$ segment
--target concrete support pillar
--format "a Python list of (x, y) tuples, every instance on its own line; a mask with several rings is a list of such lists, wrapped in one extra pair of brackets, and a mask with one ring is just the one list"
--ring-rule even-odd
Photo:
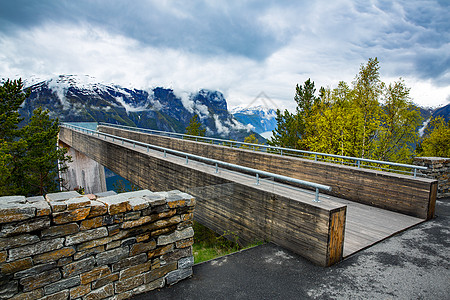
[(69, 149), (67, 154), (72, 157), (72, 163), (68, 164), (68, 168), (67, 173), (59, 175), (64, 179), (62, 189), (71, 191), (76, 189), (83, 188), (86, 194), (107, 192), (104, 166), (93, 160), (84, 154), (65, 144), (60, 141), (59, 146)]

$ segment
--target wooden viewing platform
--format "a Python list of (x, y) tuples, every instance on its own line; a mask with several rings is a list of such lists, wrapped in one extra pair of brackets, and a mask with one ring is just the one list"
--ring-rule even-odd
[[(130, 144), (116, 139), (94, 136), (62, 127), (60, 135), (61, 142), (85, 154), (118, 174), (143, 188), (154, 190), (178, 189), (191, 194), (199, 200), (194, 216), (197, 220), (220, 233), (231, 231), (237, 233), (242, 241), (268, 240), (287, 248), (322, 266), (329, 266), (350, 255), (374, 244), (423, 221), (434, 213), (433, 188), (436, 183), (426, 179), (412, 179), (396, 175), (395, 184), (402, 184), (403, 178), (427, 198), (426, 190), (430, 192), (430, 203), (413, 208), (421, 217), (412, 216), (349, 200), (336, 196), (339, 192), (348, 193), (346, 185), (344, 189), (333, 188), (334, 195), (321, 194), (319, 203), (313, 201), (315, 192), (261, 178), (258, 186), (255, 177), (234, 171), (222, 169), (217, 173), (214, 166), (191, 160), (186, 165), (186, 158), (172, 155), (168, 153), (164, 156), (160, 151), (149, 150), (145, 147)], [(367, 171), (365, 176), (374, 176), (386, 181), (389, 177), (382, 172)], [(264, 154), (254, 154), (249, 151), (241, 150), (249, 155), (255, 155), (254, 164), (260, 163), (259, 156)], [(399, 204), (404, 205), (415, 200), (404, 197)], [(385, 206), (390, 200), (382, 198), (381, 206)], [(356, 194), (367, 194), (367, 192), (356, 191)], [(318, 163), (322, 168), (328, 164)], [(223, 149), (223, 155), (230, 149)], [(343, 171), (350, 172), (347, 166)], [(241, 151), (235, 148), (230, 151)], [(183, 141), (189, 143), (196, 143), (191, 141)], [(360, 173), (365, 171), (355, 170)]]

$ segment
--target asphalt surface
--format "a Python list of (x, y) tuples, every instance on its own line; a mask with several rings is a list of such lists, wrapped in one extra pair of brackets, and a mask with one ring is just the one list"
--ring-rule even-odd
[(316, 266), (301, 257), (273, 244), (266, 244), (207, 262), (195, 265), (193, 270), (194, 274), (191, 278), (182, 281), (173, 286), (136, 296), (132, 300), (155, 299), (441, 299), (450, 299), (450, 197), (436, 201), (436, 217), (432, 220), (418, 225), (351, 256), (335, 266), (324, 268)]

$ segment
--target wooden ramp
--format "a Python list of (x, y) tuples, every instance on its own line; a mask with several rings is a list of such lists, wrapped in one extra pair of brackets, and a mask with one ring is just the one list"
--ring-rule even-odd
[[(343, 256), (344, 258), (379, 242), (395, 234), (403, 231), (413, 226), (425, 221), (426, 220), (363, 204), (332, 196), (321, 194), (320, 199), (321, 203), (325, 205), (334, 203), (338, 203), (347, 206), (345, 230)], [(270, 179), (260, 179), (260, 183), (259, 188), (270, 192), (275, 191), (279, 194), (294, 198), (301, 202), (311, 202), (314, 198), (314, 191), (307, 190), (276, 182)], [(236, 182), (255, 182), (255, 177), (238, 172), (224, 169), (220, 169), (221, 175)], [(213, 172), (216, 167), (195, 161), (190, 161), (189, 164), (205, 171)], [(166, 155), (168, 159), (179, 160), (184, 160), (184, 158), (170, 155)]]
[[(72, 136), (68, 129), (60, 131), (66, 143), (82, 145), (85, 152), (89, 152), (99, 160), (103, 159), (105, 166), (113, 170), (108, 164), (117, 165), (117, 171), (134, 178), (141, 178), (137, 175), (144, 173), (155, 173), (159, 180), (177, 182), (180, 186), (188, 189), (205, 186), (204, 182), (194, 186), (189, 186), (183, 181), (189, 181), (188, 175), (181, 174), (179, 169), (194, 169), (204, 175), (204, 179), (209, 174), (220, 179), (233, 185), (245, 184), (248, 189), (264, 191), (266, 194), (273, 193), (289, 199), (286, 205), (294, 204), (303, 209), (295, 214), (284, 216), (285, 225), (277, 229), (280, 245), (289, 238), (297, 250), (303, 253), (311, 253), (313, 248), (309, 247), (301, 248), (306, 243), (318, 241), (325, 244), (330, 241), (331, 232), (329, 228), (316, 227), (318, 218), (325, 218), (327, 223), (332, 223), (331, 215), (319, 215), (310, 214), (305, 218), (307, 212), (303, 207), (314, 206), (312, 211), (333, 211), (333, 209), (343, 209), (342, 219), (346, 216), (343, 246), (343, 258), (355, 253), (425, 220), (343, 199), (332, 196), (320, 194), (320, 202), (312, 205), (315, 192), (275, 182), (269, 179), (260, 179), (260, 184), (256, 186), (255, 177), (242, 173), (221, 168), (218, 174), (214, 166), (191, 160), (188, 162), (186, 158), (168, 154), (163, 156), (161, 152), (134, 144), (124, 143), (119, 140), (108, 137), (101, 138), (74, 132)], [(251, 206), (245, 216), (250, 217), (257, 211), (266, 210), (275, 215), (280, 213), (285, 204), (272, 208), (262, 205), (260, 197), (247, 198), (241, 200)], [(307, 230), (318, 233), (325, 232), (325, 235), (307, 236), (299, 244), (297, 238), (289, 234), (295, 231), (301, 232)], [(139, 160), (141, 156), (132, 155), (132, 152), (138, 152), (154, 159), (155, 163), (151, 165)], [(245, 222), (245, 217), (239, 227), (243, 231), (252, 231), (255, 222)], [(272, 228), (265, 218), (259, 222), (268, 225), (259, 233), (266, 234), (267, 230)], [(165, 174), (158, 172), (166, 162), (172, 164)], [(342, 234), (340, 234), (340, 249), (342, 249)], [(271, 204), (279, 205), (276, 199)], [(112, 156), (106, 159), (106, 155)], [(329, 265), (320, 262), (321, 265)], [(246, 193), (239, 191), (242, 195)]]
[[(343, 255), (344, 258), (373, 245), (395, 234), (403, 231), (413, 226), (425, 221), (426, 220), (378, 208), (331, 196), (321, 194), (320, 201), (325, 203), (330, 202), (336, 202), (347, 206)], [(309, 202), (313, 197), (313, 192), (288, 186), (280, 183), (274, 183), (269, 180), (261, 180), (261, 185), (266, 185), (270, 188), (277, 189), (277, 193), (288, 195), (297, 199), (304, 199)], [(305, 199), (305, 194), (311, 195)]]

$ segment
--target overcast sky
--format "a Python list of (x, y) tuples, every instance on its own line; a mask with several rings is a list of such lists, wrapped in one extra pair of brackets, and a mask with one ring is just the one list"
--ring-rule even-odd
[(436, 106), (450, 103), (450, 0), (358, 1), (344, 0), (302, 1), (250, 1), (86, 0), (67, 1), (61, 0), (0, 0), (0, 78), (35, 77), (46, 79), (60, 74), (91, 75), (101, 82), (146, 89), (158, 86), (173, 88), (177, 92), (193, 92), (206, 88), (223, 92), (230, 106), (248, 105), (262, 92), (274, 101), (276, 107), (292, 109), (295, 105), (293, 99), (296, 84), (311, 78), (317, 87), (326, 86), (333, 88), (342, 80), (351, 83), (360, 68), (371, 57), (379, 57), (381, 78), (384, 82), (392, 82), (402, 77), (410, 88), (413, 101), (421, 105)]

